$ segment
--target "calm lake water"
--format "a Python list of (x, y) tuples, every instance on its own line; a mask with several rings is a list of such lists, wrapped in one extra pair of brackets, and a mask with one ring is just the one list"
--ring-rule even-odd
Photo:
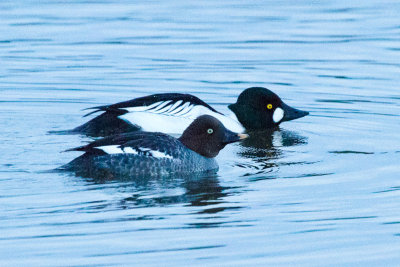
[[(270, 265), (395, 266), (400, 264), (400, 82), (400, 1), (191, 1), (119, 1), (115, 0), (67, 1), (2, 0), (0, 4), (0, 209), (0, 266), (53, 266), (184, 265), (199, 266)], [(216, 176), (191, 179), (176, 178), (121, 181), (105, 181), (76, 177), (71, 174), (47, 172), (79, 156), (79, 152), (59, 153), (64, 150), (84, 144), (89, 138), (77, 135), (50, 135), (47, 131), (70, 129), (87, 121), (84, 108), (121, 101), (153, 93), (170, 92), (188, 92), (198, 96), (223, 113), (243, 89), (252, 86), (266, 86), (281, 96), (288, 105), (312, 112), (308, 117), (282, 124), (279, 130), (229, 146), (217, 157), (221, 169)]]

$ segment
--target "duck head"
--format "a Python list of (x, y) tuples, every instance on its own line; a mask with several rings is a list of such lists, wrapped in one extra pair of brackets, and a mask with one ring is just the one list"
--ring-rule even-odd
[(277, 126), (282, 122), (297, 119), (305, 116), (309, 114), (309, 112), (296, 109), (289, 106), (282, 101), (279, 96), (268, 89), (261, 87), (252, 87), (245, 90), (240, 94), (236, 103), (228, 106), (235, 114), (240, 123), (248, 130), (263, 130)]
[(219, 151), (224, 148), (227, 144), (239, 141), (248, 137), (249, 136), (245, 134), (235, 133), (225, 128), (223, 124), (217, 119), (212, 116), (208, 115), (202, 115), (195, 119), (186, 129), (178, 140), (182, 142), (185, 146), (201, 155), (205, 157), (212, 158), (218, 155)]

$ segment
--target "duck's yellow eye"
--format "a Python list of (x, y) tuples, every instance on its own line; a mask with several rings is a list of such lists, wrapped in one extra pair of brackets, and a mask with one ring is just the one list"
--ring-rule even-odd
[(213, 129), (209, 128), (207, 131), (208, 134), (212, 134), (213, 133)]
[(268, 104), (267, 107), (268, 109), (272, 109), (273, 108), (272, 104)]

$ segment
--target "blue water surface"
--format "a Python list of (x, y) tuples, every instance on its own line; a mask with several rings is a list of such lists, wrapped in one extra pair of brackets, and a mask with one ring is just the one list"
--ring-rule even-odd
[[(133, 1), (99, 0), (85, 1), (1, 0), (0, 8), (0, 266), (9, 266), (256, 266), (398, 266), (400, 262), (400, 87), (400, 2), (395, 0), (319, 1)], [(69, 148), (81, 145), (91, 140), (85, 136), (48, 134), (48, 131), (70, 129), (87, 121), (84, 108), (127, 100), (153, 93), (182, 92), (195, 94), (220, 111), (227, 112), (227, 104), (234, 103), (240, 91), (253, 86), (267, 87), (281, 96), (288, 105), (312, 112), (308, 117), (282, 124), (280, 129), (262, 137), (226, 147), (217, 158), (221, 169), (216, 175), (197, 178), (166, 178), (142, 180), (107, 181), (77, 177), (71, 174), (47, 172), (79, 156), (79, 152), (59, 153)]]

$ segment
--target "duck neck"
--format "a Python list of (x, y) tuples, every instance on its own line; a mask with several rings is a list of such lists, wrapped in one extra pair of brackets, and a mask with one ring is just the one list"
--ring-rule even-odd
[(185, 137), (187, 136), (183, 135), (177, 139), (186, 147), (193, 151), (198, 151), (200, 147), (199, 145), (195, 145), (199, 143), (195, 142), (192, 142), (194, 141), (189, 138), (191, 137)]
[(250, 110), (244, 106), (236, 103), (237, 104), (232, 104), (227, 107), (233, 112), (237, 119), (243, 126), (246, 130), (252, 130), (259, 129), (263, 128), (262, 121), (261, 119), (255, 119), (257, 118), (261, 118), (260, 114), (255, 110)]
[(178, 140), (185, 146), (194, 152), (208, 158), (212, 158), (216, 156), (218, 153), (214, 153), (210, 150), (208, 145), (201, 142), (201, 140), (195, 137), (189, 135), (183, 134)]

